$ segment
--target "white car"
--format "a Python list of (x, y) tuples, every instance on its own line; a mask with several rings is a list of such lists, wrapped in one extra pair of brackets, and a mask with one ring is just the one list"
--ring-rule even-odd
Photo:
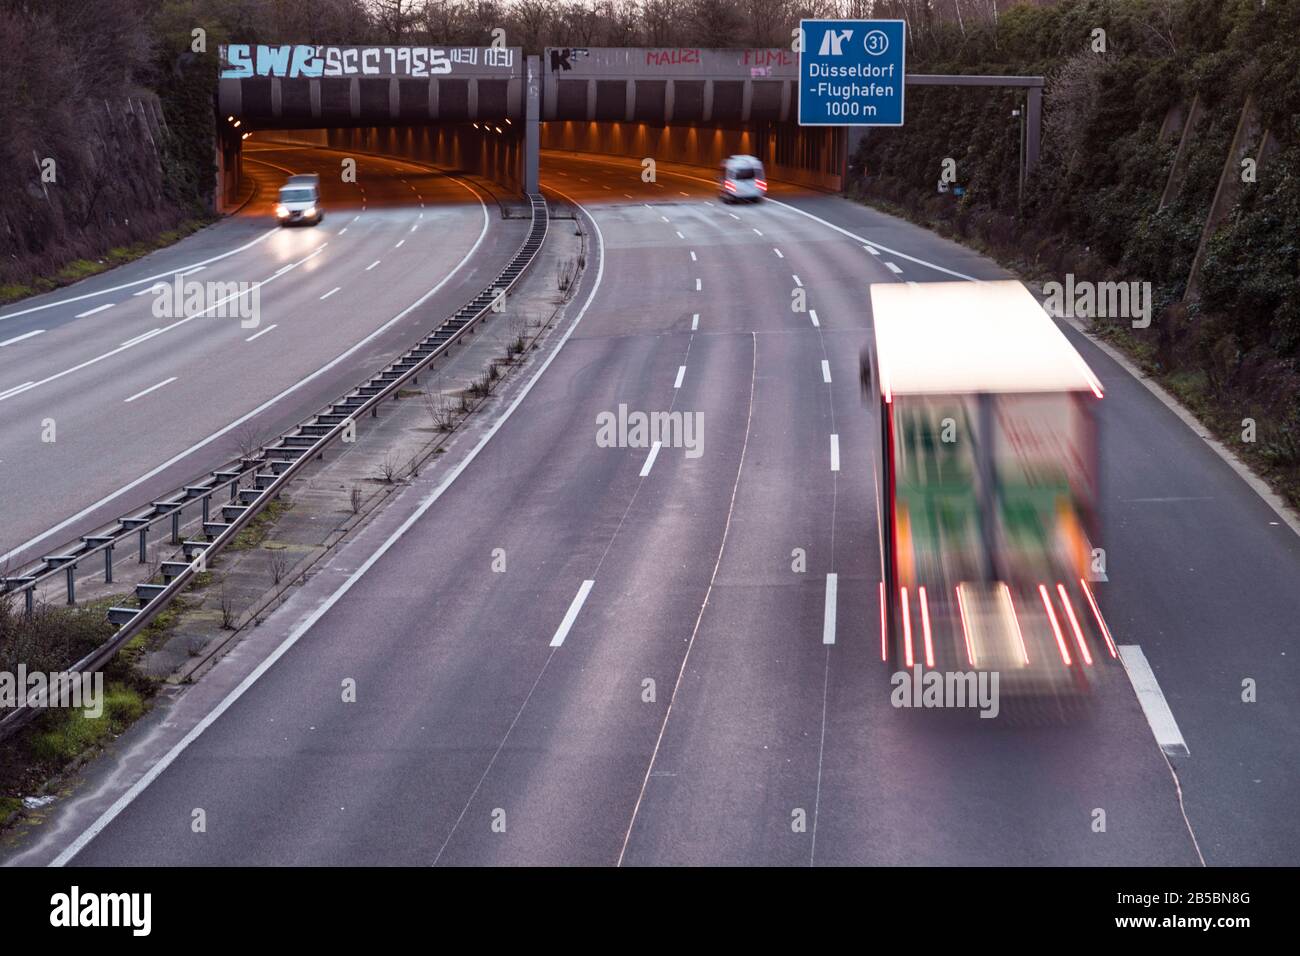
[(767, 189), (764, 167), (760, 160), (753, 156), (743, 155), (730, 156), (722, 165), (719, 195), (724, 202), (758, 202), (763, 199)]
[(323, 211), (319, 199), (319, 176), (306, 174), (291, 176), (279, 192), (279, 200), (275, 210), (280, 225), (301, 224), (319, 224), (323, 217)]

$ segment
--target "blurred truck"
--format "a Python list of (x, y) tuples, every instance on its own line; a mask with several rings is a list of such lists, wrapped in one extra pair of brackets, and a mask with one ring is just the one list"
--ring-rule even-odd
[(1003, 694), (1073, 695), (1090, 689), (1102, 660), (1117, 658), (1116, 648), (1095, 597), (1093, 543), (1098, 540), (1098, 446), (1095, 406), (1104, 393), (1098, 380), (1066, 337), (1020, 282), (1002, 281), (871, 285), (875, 337), (862, 360), (863, 394), (878, 419), (881, 442), (876, 478), (881, 564), (881, 659), (945, 671), (997, 670)]

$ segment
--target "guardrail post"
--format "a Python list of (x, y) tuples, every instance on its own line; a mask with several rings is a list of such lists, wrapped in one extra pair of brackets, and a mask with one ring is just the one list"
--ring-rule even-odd
[(181, 543), (180, 530), (180, 525), (181, 509), (177, 508), (173, 513), (171, 517), (171, 545), (178, 545)]
[(201, 500), (202, 516), (202, 523), (208, 523), (210, 519), (210, 495), (204, 495)]
[(239, 481), (236, 477), (230, 484), (230, 502), (233, 503), (236, 501), (239, 485)]
[(140, 528), (139, 537), (138, 557), (139, 563), (147, 563), (148, 531), (148, 524)]
[(75, 574), (76, 566), (75, 562), (70, 562), (66, 568), (67, 605), (75, 605)]
[(105, 583), (113, 583), (113, 550), (114, 546), (110, 543), (105, 549), (104, 554), (104, 571)]
[(24, 610), (26, 615), (31, 615), (34, 610), (34, 593), (35, 587), (33, 586), (26, 589), (24, 593)]

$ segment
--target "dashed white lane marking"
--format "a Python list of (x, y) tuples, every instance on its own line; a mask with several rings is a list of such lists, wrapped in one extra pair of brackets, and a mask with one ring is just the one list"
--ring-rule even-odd
[(685, 238), (684, 234), (679, 230), (676, 233), (677, 237), (684, 240)]
[(778, 258), (784, 258), (784, 256), (779, 248), (774, 247), (773, 251)]
[(108, 303), (75, 315), (75, 318), (82, 318), (90, 316), (108, 309), (112, 308), (115, 303)]
[(896, 274), (902, 274), (902, 269), (892, 262), (886, 261), (884, 264), (890, 271)]
[(674, 389), (678, 389), (682, 386), (683, 378), (687, 367), (683, 365), (679, 366), (674, 385)]
[(0, 343), (0, 348), (25, 340), (44, 333), (47, 330), (39, 329), (11, 338)]
[(574, 622), (594, 584), (594, 580), (584, 580), (568, 609), (565, 616), (550, 642), (550, 647), (558, 647), (562, 646)]
[(661, 214), (661, 218), (663, 222), (668, 223), (671, 221), (667, 216), (662, 216)]
[(124, 400), (125, 403), (129, 403), (162, 387), (176, 380), (176, 375), (147, 388)]
[(412, 225), (409, 231), (412, 233), (416, 232), (418, 229), (418, 224), (414, 224), (416, 225)]
[(700, 317), (698, 313), (694, 313), (692, 319), (692, 323), (691, 327), (692, 331), (698, 330), (699, 319)]
[(624, 193), (625, 198), (632, 199), (636, 198), (630, 194), (626, 193)]
[(163, 329), (159, 327), (137, 336), (136, 336), (121, 343), (119, 347), (124, 348), (133, 346), (140, 343), (161, 333)]
[(341, 287), (336, 287), (319, 297), (321, 301), (322, 300), (326, 299), (340, 291)]
[(795, 274), (791, 276), (797, 287), (802, 287), (802, 283), (799, 276)]
[(871, 254), (876, 256), (880, 256), (880, 251), (871, 246), (864, 244), (863, 248)]
[(695, 251), (692, 250), (690, 253), (691, 259), (693, 261), (698, 261), (698, 259)]
[(244, 340), (247, 342), (251, 342), (277, 327), (277, 324), (272, 324), (250, 336)]
[(683, 191), (679, 191), (679, 195), (690, 198), (689, 197), (690, 193)]
[(365, 271), (369, 271), (373, 269), (380, 264), (381, 260), (376, 260), (367, 266)]
[(340, 229), (338, 235), (341, 236), (346, 233), (348, 227), (342, 227), (344, 228)]
[(740, 220), (740, 217), (734, 213), (728, 213), (733, 219)]
[(820, 326), (819, 320), (817, 315), (816, 310), (809, 310), (809, 316), (813, 326), (819, 328)]
[(755, 228), (753, 228), (753, 232), (757, 235), (761, 237), (763, 234), (759, 229)]
[(824, 383), (831, 383), (832, 381), (829, 363), (828, 360), (822, 360), (821, 363), (823, 379)]
[(650, 451), (640, 472), (640, 477), (646, 477), (650, 472), (656, 459), (661, 447), (661, 441), (655, 441), (652, 446)]
[(825, 601), (823, 636), (823, 645), (831, 645), (835, 644), (836, 619), (837, 573), (827, 573), (826, 578)]
[(837, 473), (840, 469), (840, 461), (839, 438), (838, 434), (833, 434), (830, 436), (831, 456), (831, 470)]
[(695, 287), (696, 291), (702, 291), (702, 282), (700, 278), (696, 278), (695, 283)]
[(396, 243), (394, 248), (399, 248), (403, 245), (406, 240), (402, 239)]
[(1119, 655), (1157, 742), (1164, 753), (1172, 755), (1190, 753), (1165, 697), (1140, 645), (1120, 645), (1118, 649)]

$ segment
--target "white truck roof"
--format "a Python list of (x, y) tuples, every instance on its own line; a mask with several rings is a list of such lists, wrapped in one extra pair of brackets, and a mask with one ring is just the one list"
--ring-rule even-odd
[(1091, 391), (1101, 397), (1101, 383), (1058, 327), (1023, 285), (1014, 280), (981, 282), (875, 283), (870, 286), (874, 321), (879, 389), (887, 398), (895, 394), (946, 394)]

